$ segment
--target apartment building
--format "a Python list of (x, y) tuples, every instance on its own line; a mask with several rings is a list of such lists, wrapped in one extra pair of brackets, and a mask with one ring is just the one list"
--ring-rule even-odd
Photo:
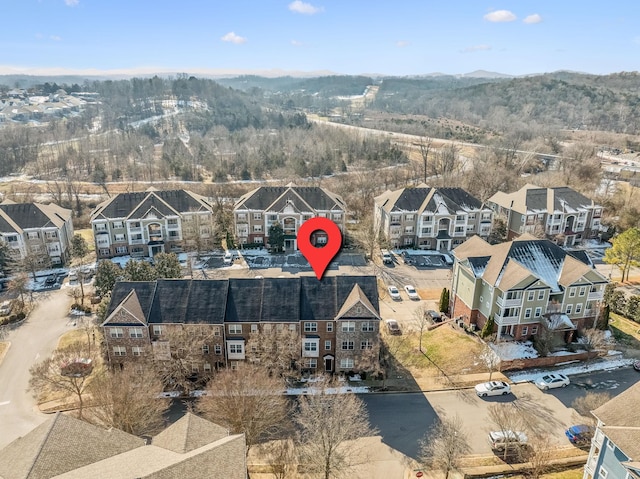
[(584, 469), (583, 479), (610, 479), (614, 478), (629, 479), (640, 477), (640, 463), (637, 458), (640, 457), (640, 417), (637, 412), (637, 406), (640, 399), (640, 382), (632, 386), (592, 412), (597, 420), (597, 426), (592, 441), (588, 459)]
[(169, 190), (161, 191), (151, 188), (144, 192), (121, 193), (98, 205), (91, 214), (91, 221), (98, 260), (120, 256), (151, 257), (158, 253), (176, 253), (188, 250), (206, 251), (213, 246), (213, 208), (206, 198), (186, 190)]
[(539, 333), (541, 327), (564, 333), (564, 341), (569, 341), (577, 329), (593, 327), (603, 298), (604, 290), (608, 280), (595, 269), (585, 253), (567, 251), (549, 240), (542, 240), (526, 234), (515, 240), (497, 245), (490, 245), (479, 237), (472, 238), (454, 251), (450, 309), (454, 317), (462, 317), (467, 325), (475, 325), (480, 330), (491, 315), (495, 321), (495, 330), (499, 338), (528, 339)]
[(198, 351), (193, 357), (192, 373), (205, 375), (220, 367), (236, 367), (239, 361), (251, 360), (255, 355), (248, 345), (255, 335), (267, 335), (280, 330), (291, 331), (296, 352), (294, 359), (296, 369), (312, 372), (368, 371), (376, 369), (379, 350), (380, 318), (376, 277), (372, 276), (345, 276), (325, 277), (321, 282), (311, 275), (294, 278), (235, 279), (215, 280), (160, 280), (149, 282), (120, 282), (115, 285), (106, 319), (102, 325), (110, 362), (114, 364), (152, 355), (157, 359), (170, 353), (177, 345), (171, 344), (175, 331), (181, 331), (201, 339), (193, 347)]
[(54, 265), (62, 265), (70, 259), (70, 254), (69, 250), (74, 232), (72, 221), (72, 211), (53, 204), (19, 203), (6, 200), (0, 204), (0, 239), (8, 245), (15, 259), (20, 260), (32, 254), (38, 263), (44, 268)]
[(394, 191), (388, 191), (375, 198), (374, 215), (377, 229), (383, 233), (392, 248), (412, 247), (431, 250), (452, 250), (472, 236), (477, 235), (487, 239), (491, 231), (493, 212), (480, 201), (460, 188), (433, 188), (422, 184), (414, 188), (404, 188)]
[(492, 208), (496, 215), (506, 221), (508, 232), (508, 239), (513, 239), (524, 233), (528, 233), (540, 238), (546, 237), (564, 246), (572, 246), (581, 242), (585, 239), (597, 237), (600, 230), (603, 207), (580, 193), (568, 187), (542, 188), (528, 183), (518, 191), (511, 193), (498, 192), (487, 201), (488, 206)]
[[(302, 224), (307, 220), (314, 217), (323, 217), (331, 219), (340, 229), (344, 236), (345, 228), (346, 205), (340, 196), (320, 187), (301, 187), (290, 184), (282, 187), (260, 187), (242, 196), (235, 205), (234, 212), (235, 233), (239, 244), (267, 245), (269, 241), (268, 234), (269, 228), (275, 224), (279, 224), (284, 230), (284, 250), (297, 250), (297, 233)], [(316, 231), (310, 239), (313, 245), (325, 244), (327, 240), (326, 232)]]

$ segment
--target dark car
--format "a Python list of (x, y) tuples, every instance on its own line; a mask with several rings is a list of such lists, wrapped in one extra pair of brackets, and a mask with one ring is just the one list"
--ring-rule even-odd
[(434, 323), (438, 323), (442, 321), (443, 321), (443, 319), (442, 315), (438, 312), (434, 310), (430, 310), (426, 312), (427, 317), (433, 321)]
[(575, 425), (568, 428), (565, 432), (565, 434), (571, 443), (575, 445), (584, 445), (589, 444), (593, 436), (594, 432), (594, 427), (587, 425)]
[(51, 286), (54, 285), (57, 281), (57, 276), (55, 275), (50, 275), (45, 279), (45, 283), (47, 286)]
[(640, 371), (640, 360), (633, 362), (633, 367), (636, 371)]

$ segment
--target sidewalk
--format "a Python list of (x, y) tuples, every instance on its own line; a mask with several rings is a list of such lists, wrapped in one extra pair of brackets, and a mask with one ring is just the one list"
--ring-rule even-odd
[(392, 392), (423, 392), (444, 391), (465, 388), (472, 388), (477, 384), (489, 381), (504, 381), (508, 383), (511, 382), (505, 375), (496, 371), (492, 373), (480, 373), (463, 375), (443, 376), (423, 376), (407, 378), (390, 378), (386, 380), (386, 387), (392, 389)]

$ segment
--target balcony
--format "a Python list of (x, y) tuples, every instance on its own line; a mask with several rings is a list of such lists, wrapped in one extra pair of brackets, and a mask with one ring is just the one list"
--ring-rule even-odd
[(521, 306), (522, 304), (522, 296), (521, 298), (513, 299), (505, 299), (502, 297), (497, 297), (496, 302), (496, 303), (500, 308), (517, 307)]
[(137, 239), (133, 240), (129, 240), (131, 241), (129, 243), (133, 245), (144, 244), (145, 240), (143, 239)]
[(519, 316), (501, 316), (500, 314), (496, 314), (494, 317), (496, 325), (500, 326), (509, 325), (514, 325), (519, 323)]
[(590, 301), (599, 301), (603, 299), (603, 291), (598, 291), (594, 292), (590, 292), (587, 297), (587, 300)]
[(142, 227), (131, 227), (130, 226), (129, 231), (133, 233), (136, 232), (142, 232)]

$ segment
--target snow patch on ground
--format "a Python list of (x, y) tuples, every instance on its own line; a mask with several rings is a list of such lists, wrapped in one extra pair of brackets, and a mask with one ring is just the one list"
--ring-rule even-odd
[(538, 358), (538, 354), (531, 341), (520, 342), (514, 341), (512, 342), (488, 343), (490, 348), (504, 361), (520, 359)]
[(621, 359), (606, 359), (589, 362), (584, 362), (567, 366), (550, 369), (534, 369), (513, 373), (505, 372), (505, 374), (513, 383), (528, 382), (533, 381), (544, 373), (557, 373), (564, 374), (568, 376), (598, 371), (615, 369), (632, 365), (634, 361), (633, 359)]

